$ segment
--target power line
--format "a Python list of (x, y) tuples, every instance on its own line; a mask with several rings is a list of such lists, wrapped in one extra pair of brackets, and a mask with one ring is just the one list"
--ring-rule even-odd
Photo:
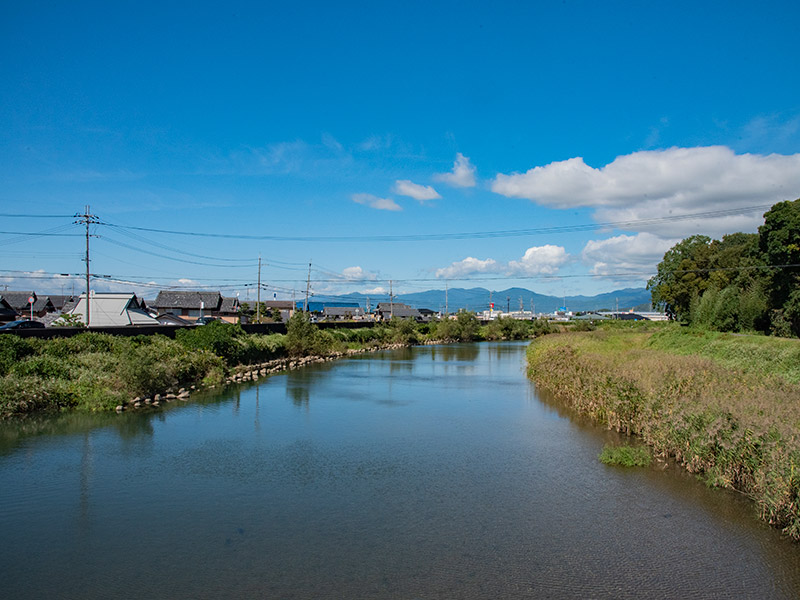
[(33, 214), (18, 214), (0, 213), (0, 217), (9, 218), (70, 218), (74, 218), (75, 215), (71, 214), (67, 215), (55, 215)]
[(308, 242), (390, 242), (435, 241), (531, 236), (536, 235), (550, 235), (608, 228), (628, 228), (632, 226), (653, 225), (676, 221), (715, 218), (749, 213), (769, 208), (773, 205), (758, 205), (739, 208), (643, 219), (601, 223), (538, 228), (476, 232), (393, 235), (346, 236), (291, 236), (235, 234), (191, 232), (118, 225), (106, 221), (102, 224), (110, 227), (164, 234), (200, 237), (229, 239), (283, 241)]

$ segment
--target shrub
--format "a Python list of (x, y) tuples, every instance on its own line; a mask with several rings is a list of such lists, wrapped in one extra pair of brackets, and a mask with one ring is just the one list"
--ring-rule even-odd
[(234, 365), (242, 362), (246, 354), (243, 339), (246, 335), (240, 325), (227, 323), (220, 321), (213, 321), (206, 325), (177, 330), (176, 340), (188, 349), (206, 350), (221, 358), (229, 365)]
[(0, 334), (0, 375), (6, 375), (14, 366), (17, 363), (25, 357), (34, 354), (35, 350), (33, 341), (10, 334)]
[(323, 336), (317, 327), (311, 323), (307, 314), (299, 311), (294, 313), (287, 323), (286, 348), (290, 356), (297, 357), (319, 354), (323, 354), (329, 349), (332, 344), (333, 338), (330, 336)]

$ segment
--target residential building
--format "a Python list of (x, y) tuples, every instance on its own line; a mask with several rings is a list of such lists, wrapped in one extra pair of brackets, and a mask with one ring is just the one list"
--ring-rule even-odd
[(170, 314), (181, 317), (192, 322), (202, 316), (212, 316), (230, 323), (236, 323), (239, 319), (239, 301), (237, 297), (229, 298), (223, 297), (219, 292), (197, 291), (184, 291), (162, 290), (154, 301), (148, 303), (148, 307), (159, 315)]
[[(106, 327), (140, 325), (159, 325), (158, 321), (146, 312), (141, 306), (139, 299), (132, 293), (104, 293), (90, 292), (88, 305), (89, 313), (89, 327)], [(85, 323), (87, 319), (87, 306), (86, 293), (79, 295), (77, 303), (67, 314), (80, 315), (81, 321)]]

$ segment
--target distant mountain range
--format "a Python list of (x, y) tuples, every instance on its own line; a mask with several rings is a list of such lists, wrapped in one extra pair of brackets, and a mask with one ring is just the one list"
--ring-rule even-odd
[[(490, 301), (494, 303), (495, 310), (508, 311), (518, 311), (521, 301), (526, 311), (533, 310), (538, 313), (552, 312), (566, 305), (567, 310), (575, 312), (604, 309), (616, 310), (643, 309), (650, 306), (651, 296), (645, 288), (627, 288), (593, 296), (574, 296), (558, 297), (539, 294), (527, 289), (515, 287), (500, 291), (490, 291), (484, 288), (450, 288), (445, 299), (445, 290), (432, 290), (414, 293), (396, 295), (393, 300), (417, 308), (428, 308), (435, 311), (444, 311), (446, 302), (449, 312), (456, 312), (462, 308), (475, 312), (489, 309)], [(346, 302), (357, 302), (364, 307), (368, 300), (373, 307), (379, 302), (387, 302), (389, 297), (351, 293), (330, 299)]]

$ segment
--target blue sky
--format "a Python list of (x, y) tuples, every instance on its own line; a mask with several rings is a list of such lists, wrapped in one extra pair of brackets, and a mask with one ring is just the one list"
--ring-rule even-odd
[[(590, 294), (643, 285), (667, 248), (688, 235), (756, 231), (767, 205), (800, 197), (800, 56), (795, 39), (800, 7), (797, 2), (566, 2), (250, 3), (6, 3), (0, 23), (0, 203), (0, 285), (52, 293), (72, 289), (73, 279), (49, 275), (84, 271), (82, 229), (68, 217), (89, 206), (104, 224), (92, 227), (92, 273), (111, 276), (95, 283), (97, 289), (130, 289), (150, 297), (161, 287), (212, 288), (253, 298), (259, 253), (263, 259), (262, 281), (281, 298), (304, 288), (310, 260), (315, 294), (355, 291), (410, 292), (446, 286), (503, 289), (515, 285), (550, 294)], [(72, 235), (32, 236), (44, 232)]]

